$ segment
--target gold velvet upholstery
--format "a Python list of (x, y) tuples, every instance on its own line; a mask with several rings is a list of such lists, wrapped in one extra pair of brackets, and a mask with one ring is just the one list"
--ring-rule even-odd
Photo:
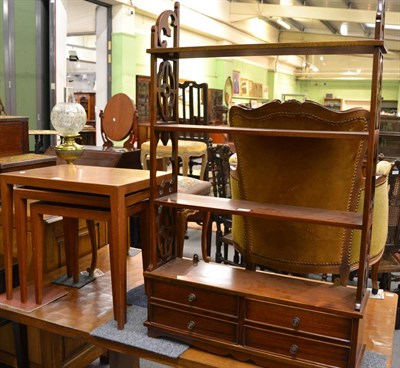
[[(360, 198), (363, 185), (362, 164), (366, 149), (365, 141), (358, 139), (297, 138), (244, 135), (235, 135), (235, 144), (238, 162), (237, 171), (237, 181), (232, 183), (232, 197), (248, 200), (278, 204), (349, 211), (361, 210)], [(331, 273), (340, 274), (343, 284), (346, 284), (350, 270), (357, 268), (357, 246), (352, 246), (352, 229), (291, 221), (280, 221), (250, 217), (233, 216), (233, 239), (238, 249), (245, 257), (246, 265), (257, 264), (276, 270), (293, 273)], [(354, 109), (344, 112), (334, 112), (312, 102), (300, 103), (296, 101), (279, 102), (274, 101), (255, 109), (248, 109), (235, 106), (230, 109), (230, 125), (236, 127), (243, 127), (329, 131), (366, 131), (370, 112), (362, 109)]]

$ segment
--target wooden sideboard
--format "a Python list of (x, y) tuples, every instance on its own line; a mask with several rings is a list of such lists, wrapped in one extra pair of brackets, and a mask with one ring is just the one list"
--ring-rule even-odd
[(25, 154), (29, 152), (28, 118), (29, 117), (17, 116), (9, 116), (0, 116), (0, 157), (16, 155), (21, 154)]

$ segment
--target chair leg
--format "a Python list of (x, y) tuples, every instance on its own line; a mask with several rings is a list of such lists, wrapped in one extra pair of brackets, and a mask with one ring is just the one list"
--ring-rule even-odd
[(209, 211), (205, 211), (207, 212), (204, 212), (202, 228), (202, 240), (201, 238), (202, 254), (203, 260), (206, 262), (210, 262), (211, 260), (208, 253), (209, 236), (210, 224), (211, 213)]
[(375, 295), (377, 294), (379, 290), (378, 273), (379, 266), (380, 260), (379, 261), (372, 265), (371, 268), (371, 272), (372, 290), (372, 294)]
[(197, 212), (196, 210), (184, 209), (179, 209), (177, 212), (176, 236), (177, 242), (176, 240), (177, 248), (177, 256), (181, 258), (182, 256), (183, 258), (183, 253), (184, 241), (187, 223), (187, 218), (191, 215), (195, 214)]

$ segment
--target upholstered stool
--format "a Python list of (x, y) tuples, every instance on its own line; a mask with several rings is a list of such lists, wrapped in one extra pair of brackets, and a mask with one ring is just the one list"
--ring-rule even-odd
[[(189, 161), (191, 157), (201, 157), (202, 160), (199, 178), (201, 179), (205, 179), (204, 176), (206, 170), (207, 162), (207, 144), (203, 142), (199, 141), (183, 140), (178, 140), (178, 155), (182, 161), (182, 173), (184, 176), (188, 176), (189, 165)], [(164, 158), (170, 158), (172, 155), (172, 142), (168, 141), (167, 145), (164, 146), (162, 143), (159, 143), (157, 147), (157, 157)], [(150, 154), (150, 142), (148, 141), (141, 144), (141, 161), (143, 169), (147, 169), (147, 159)]]

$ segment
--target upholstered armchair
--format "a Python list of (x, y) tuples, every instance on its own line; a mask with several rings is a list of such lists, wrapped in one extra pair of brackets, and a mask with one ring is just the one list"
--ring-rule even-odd
[[(314, 138), (291, 139), (278, 137), (252, 136), (235, 136), (235, 144), (237, 155), (237, 170), (232, 172), (232, 198), (286, 205), (331, 209), (345, 211), (362, 211), (363, 204), (362, 200), (364, 183), (362, 166), (366, 148), (364, 141), (357, 139), (342, 140)], [(247, 269), (258, 265), (277, 271), (300, 274), (339, 274), (342, 285), (347, 285), (350, 272), (358, 268), (360, 245), (360, 231), (339, 227), (291, 221), (280, 221), (243, 216), (233, 216), (232, 234), (236, 249), (244, 256)], [(246, 127), (280, 129), (356, 131), (363, 131), (367, 129), (369, 112), (362, 109), (353, 109), (346, 112), (334, 112), (312, 102), (300, 103), (296, 101), (281, 102), (275, 101), (256, 109), (232, 107), (230, 113), (230, 124), (235, 127)], [(383, 172), (382, 179), (377, 181), (373, 237), (370, 256), (370, 264), (376, 263), (382, 255), (385, 244), (387, 227), (387, 169), (389, 164), (381, 162)]]

